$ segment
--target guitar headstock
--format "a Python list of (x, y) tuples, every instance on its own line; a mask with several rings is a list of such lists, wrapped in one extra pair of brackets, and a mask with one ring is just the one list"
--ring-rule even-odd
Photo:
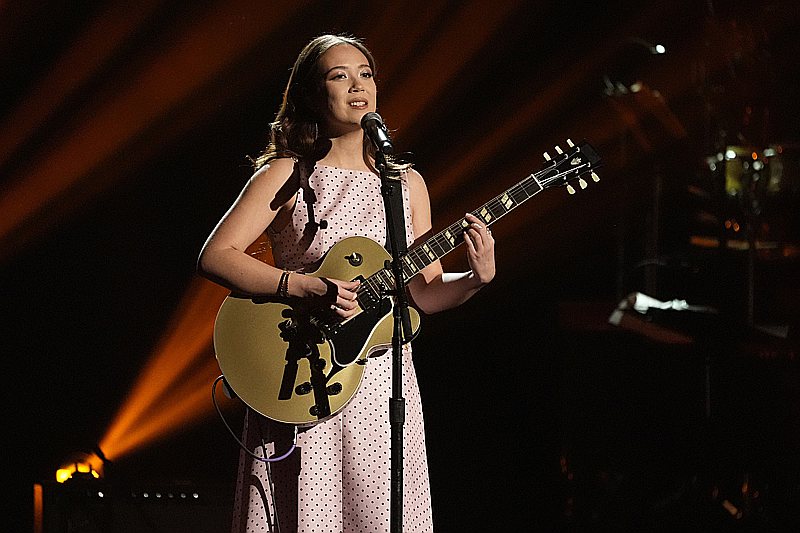
[(548, 165), (536, 175), (537, 180), (543, 188), (566, 186), (569, 194), (575, 194), (576, 190), (572, 183), (577, 183), (580, 189), (584, 189), (589, 185), (584, 176), (590, 176), (595, 183), (600, 180), (594, 169), (601, 167), (601, 158), (595, 150), (588, 142), (584, 141), (577, 145), (567, 138), (568, 148), (566, 152), (556, 145), (555, 148), (556, 154), (553, 158), (545, 151), (544, 158)]

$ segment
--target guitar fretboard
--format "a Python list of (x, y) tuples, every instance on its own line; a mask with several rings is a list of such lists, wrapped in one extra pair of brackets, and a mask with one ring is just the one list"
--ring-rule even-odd
[[(461, 219), (428, 239), (423, 243), (408, 251), (403, 258), (403, 269), (404, 281), (408, 281), (425, 267), (444, 256), (457, 247), (463, 242), (465, 230), (470, 226), (466, 219)], [(471, 213), (488, 226), (489, 226), (544, 189), (536, 179), (535, 174), (531, 174), (525, 179), (491, 200)]]

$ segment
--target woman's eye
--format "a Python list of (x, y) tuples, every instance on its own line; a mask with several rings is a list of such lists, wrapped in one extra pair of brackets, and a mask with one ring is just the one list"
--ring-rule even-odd
[(361, 73), (361, 76), (367, 78), (371, 78), (373, 77), (373, 73), (369, 71), (365, 71)]

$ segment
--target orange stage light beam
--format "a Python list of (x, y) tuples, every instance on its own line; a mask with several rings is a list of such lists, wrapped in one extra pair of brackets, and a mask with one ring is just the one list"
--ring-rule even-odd
[(12, 110), (10, 115), (0, 128), (0, 167), (5, 164), (14, 152), (50, 117), (57, 112), (74, 93), (100, 71), (104, 63), (110, 60), (159, 4), (156, 0), (148, 0), (134, 3), (117, 2), (92, 20), (87, 30), (69, 49), (17, 107)]
[[(498, 27), (514, 13), (520, 2), (505, 0), (493, 2), (489, 10), (482, 2), (469, 2), (454, 10), (448, 11), (448, 15), (441, 27), (436, 27), (436, 37), (428, 46), (427, 53), (419, 54), (413, 61), (414, 68), (405, 75), (402, 81), (393, 85), (388, 101), (383, 101), (380, 106), (386, 117), (390, 117), (390, 124), (401, 132), (411, 129), (411, 125), (416, 124), (426, 107), (443, 96), (446, 88), (474, 55), (481, 52), (491, 40)], [(464, 33), (469, 33), (470, 39), (464, 39)]]
[(100, 443), (100, 447), (109, 458), (117, 459), (152, 440), (168, 435), (175, 429), (207, 416), (211, 412), (210, 385), (220, 373), (210, 348), (216, 311), (228, 293), (226, 289), (198, 277), (189, 287), (182, 303), (164, 337), (145, 366)]
[[(67, 193), (102, 164), (121, 152), (140, 135), (172, 109), (201, 88), (281, 24), (305, 3), (299, 1), (272, 6), (268, 9), (252, 9), (252, 3), (245, 0), (217, 4), (194, 23), (175, 30), (175, 34), (168, 37), (172, 46), (158, 55), (140, 71), (133, 69), (119, 74), (130, 78), (120, 84), (122, 89), (108, 90), (104, 98), (98, 95), (86, 109), (76, 111), (71, 136), (41, 154), (9, 179), (9, 187), (0, 198), (0, 241), (4, 241), (20, 231), (26, 222), (40, 216), (54, 200)], [(117, 85), (117, 80), (110, 80), (109, 85)], [(232, 19), (240, 23), (231, 27)]]
[(151, 407), (137, 424), (133, 426), (116, 440), (108, 441), (104, 439), (105, 447), (100, 446), (108, 456), (117, 459), (176, 433), (207, 417), (213, 412), (210, 396), (212, 382), (220, 374), (212, 354), (207, 354), (207, 360), (192, 379), (191, 385), (186, 384), (183, 391), (176, 390), (170, 394), (170, 398)]
[[(406, 2), (389, 2), (382, 4), (375, 19), (371, 19), (362, 24), (361, 35), (377, 60), (379, 89), (379, 108), (384, 102), (384, 96), (390, 97), (392, 88), (388, 86), (386, 96), (380, 86), (380, 80), (398, 80), (405, 77), (405, 70), (415, 70), (417, 65), (417, 57), (422, 47), (432, 36), (432, 28), (438, 27), (438, 21), (447, 19), (451, 15), (452, 3), (445, 0), (431, 0), (418, 3), (417, 7)], [(402, 31), (398, 31), (398, 21), (406, 20), (410, 11), (415, 14), (413, 24), (403, 25)], [(391, 34), (391, 38), (385, 37)]]

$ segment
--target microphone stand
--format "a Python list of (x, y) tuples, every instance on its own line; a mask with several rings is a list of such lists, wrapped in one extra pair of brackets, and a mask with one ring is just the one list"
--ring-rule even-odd
[(402, 393), (402, 347), (406, 342), (406, 334), (410, 334), (411, 330), (405, 281), (403, 277), (401, 258), (406, 250), (405, 222), (402, 207), (402, 188), (400, 180), (390, 180), (385, 155), (377, 149), (375, 164), (381, 178), (381, 193), (383, 197), (387, 218), (387, 231), (391, 252), (391, 270), (394, 280), (394, 289), (389, 293), (394, 296), (392, 350), (392, 395), (389, 401), (389, 410), (391, 433), (391, 490), (390, 523), (392, 533), (401, 533), (403, 520), (403, 428), (405, 420), (405, 403)]

